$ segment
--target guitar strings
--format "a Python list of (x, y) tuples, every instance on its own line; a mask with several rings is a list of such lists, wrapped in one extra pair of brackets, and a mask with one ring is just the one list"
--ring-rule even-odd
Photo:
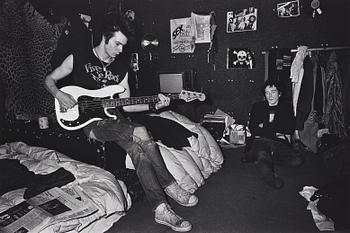
[[(120, 100), (120, 102), (130, 102), (130, 104), (124, 104), (113, 106), (110, 107), (121, 107), (127, 105), (142, 104), (146, 104), (151, 102), (155, 102), (159, 101), (158, 95), (157, 97), (156, 95), (154, 96), (144, 97), (143, 99), (147, 101), (146, 102), (142, 102), (142, 99), (141, 97), (133, 97), (116, 99), (96, 100), (83, 100), (77, 101), (77, 105), (80, 105), (85, 108), (94, 109), (95, 107), (95, 109), (103, 107), (107, 107), (105, 106), (103, 106), (103, 102), (106, 102), (116, 100)], [(168, 97), (175, 99), (176, 99), (180, 96), (177, 94), (169, 94)], [(65, 112), (72, 111), (75, 109), (71, 108), (66, 110), (65, 111)], [(135, 101), (136, 99), (140, 99), (141, 101)], [(123, 100), (123, 99), (127, 99), (128, 100)], [(153, 101), (150, 100), (154, 99), (153, 100)]]
[[(104, 107), (103, 104), (104, 101), (107, 102), (110, 100), (113, 101), (113, 99), (108, 99), (106, 100), (93, 100), (95, 101), (89, 100), (85, 100), (77, 101), (77, 105), (81, 105), (84, 108), (91, 108), (89, 109), (97, 108), (95, 109), (99, 108)], [(128, 99), (128, 101), (123, 101), (126, 102), (130, 102), (130, 105), (132, 105), (136, 102), (136, 104), (145, 104), (151, 102), (156, 102), (160, 99), (156, 99), (154, 98), (153, 101), (149, 100), (153, 98), (154, 97), (147, 98), (145, 99), (147, 99), (146, 103), (142, 102), (137, 103), (139, 101), (135, 101), (135, 99), (140, 99), (140, 97), (131, 97), (126, 99)], [(122, 105), (111, 106), (114, 107), (118, 107), (125, 106), (125, 104), (120, 104)], [(65, 111), (65, 112), (72, 111), (75, 109), (71, 108), (66, 110)], [(123, 102), (122, 100), (121, 102)], [(134, 103), (132, 103), (133, 101)]]

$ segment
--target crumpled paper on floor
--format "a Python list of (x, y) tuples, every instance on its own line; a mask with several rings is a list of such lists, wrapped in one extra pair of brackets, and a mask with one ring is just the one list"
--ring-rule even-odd
[(312, 196), (318, 189), (312, 186), (304, 186), (302, 191), (299, 192), (301, 196), (302, 196), (309, 202), (307, 207), (306, 209), (311, 211), (316, 227), (321, 231), (335, 231), (334, 224), (333, 220), (327, 217), (323, 214), (317, 209), (317, 204), (319, 200), (319, 199), (314, 200), (316, 201), (311, 201), (310, 199)]

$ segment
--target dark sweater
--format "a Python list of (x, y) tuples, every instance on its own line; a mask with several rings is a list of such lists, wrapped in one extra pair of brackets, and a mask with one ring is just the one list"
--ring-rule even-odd
[[(287, 102), (279, 101), (278, 106), (270, 107), (266, 101), (261, 101), (253, 104), (250, 116), (249, 124), (249, 128), (253, 136), (259, 136), (274, 139), (276, 138), (276, 133), (279, 133), (292, 135), (294, 130), (295, 124), (295, 120), (293, 112), (292, 105)], [(270, 111), (274, 111), (275, 114), (273, 122), (269, 122), (269, 117)], [(258, 127), (262, 123), (264, 127)]]

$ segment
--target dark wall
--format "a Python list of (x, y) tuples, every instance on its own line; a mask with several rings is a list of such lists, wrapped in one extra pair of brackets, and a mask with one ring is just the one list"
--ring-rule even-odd
[[(311, 0), (300, 0), (301, 8), (301, 16), (292, 18), (278, 18), (275, 10), (277, 3), (284, 2), (280, 0), (263, 0), (257, 1), (245, 0), (135, 0), (129, 0), (124, 2), (126, 9), (131, 9), (135, 11), (137, 21), (144, 32), (150, 32), (159, 36), (160, 44), (156, 51), (158, 59), (153, 61), (152, 68), (156, 70), (177, 70), (196, 69), (198, 89), (206, 93), (208, 97), (206, 102), (202, 104), (196, 104), (197, 119), (201, 117), (204, 113), (214, 111), (219, 108), (233, 115), (237, 120), (246, 121), (251, 104), (261, 98), (259, 90), (264, 80), (265, 72), (265, 60), (263, 52), (275, 48), (295, 48), (299, 45), (307, 45), (311, 47), (330, 46), (339, 46), (350, 45), (350, 0), (321, 0), (322, 15), (312, 18)], [(170, 54), (170, 19), (190, 16), (191, 12), (215, 12), (217, 25), (218, 51), (216, 55), (215, 70), (213, 65), (207, 63), (207, 51), (210, 44), (197, 44), (194, 54)], [(250, 7), (251, 6), (258, 8), (258, 31), (234, 33), (226, 33), (226, 11), (234, 11)], [(254, 69), (226, 70), (226, 49), (231, 48), (249, 48), (254, 52), (256, 65)], [(145, 82), (153, 83), (155, 78), (148, 75), (140, 78)]]

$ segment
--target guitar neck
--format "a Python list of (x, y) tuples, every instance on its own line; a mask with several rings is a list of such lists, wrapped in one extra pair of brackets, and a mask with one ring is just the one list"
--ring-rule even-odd
[[(102, 101), (102, 105), (107, 108), (118, 107), (130, 105), (143, 104), (154, 103), (159, 101), (159, 99), (158, 95), (154, 95), (152, 96), (132, 97), (126, 98), (110, 99), (106, 99)], [(171, 99), (179, 99), (179, 94), (169, 94), (165, 96), (169, 97)]]

